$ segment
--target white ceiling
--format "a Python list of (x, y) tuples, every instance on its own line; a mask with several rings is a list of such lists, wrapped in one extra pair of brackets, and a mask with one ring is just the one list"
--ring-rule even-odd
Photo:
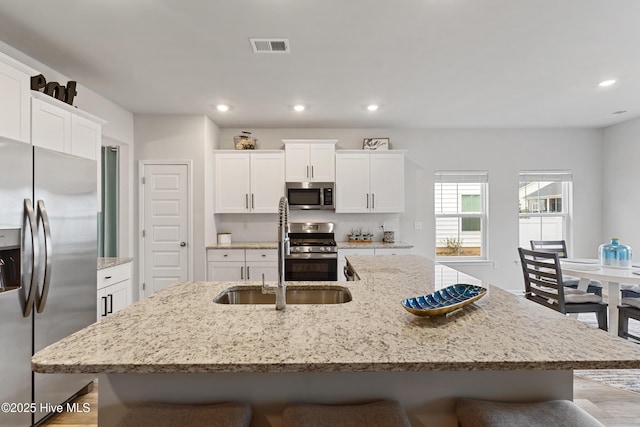
[[(370, 128), (417, 127), (421, 128), (534, 127), (602, 127), (640, 116), (640, 0), (127, 0), (1, 0), (0, 5), (0, 39), (135, 113), (207, 114), (221, 127), (295, 127)], [(291, 54), (255, 54), (250, 47), (249, 37), (285, 37), (290, 40)], [(618, 79), (616, 85), (602, 89), (596, 84), (610, 78)], [(231, 110), (223, 114), (213, 108), (219, 103), (231, 104)], [(291, 107), (298, 102), (309, 106), (303, 113), (294, 113)], [(369, 103), (380, 103), (380, 109), (372, 114), (365, 109)], [(624, 109), (626, 114), (611, 114)]]

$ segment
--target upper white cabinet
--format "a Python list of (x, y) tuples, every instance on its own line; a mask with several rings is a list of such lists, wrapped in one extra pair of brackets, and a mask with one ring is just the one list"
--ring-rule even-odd
[(98, 211), (101, 211), (101, 129), (105, 121), (75, 108), (63, 102), (37, 91), (31, 91), (31, 141), (33, 145), (56, 151), (70, 154), (97, 161), (97, 189)]
[(27, 143), (31, 143), (30, 128), (30, 76), (39, 74), (38, 72), (24, 65), (1, 53), (0, 55), (0, 135), (9, 138)]
[(280, 150), (240, 151), (223, 151), (215, 152), (215, 213), (277, 213), (279, 200), (285, 194), (285, 184), (284, 167), (285, 161), (284, 152)]
[(286, 161), (286, 182), (333, 182), (335, 179), (335, 145), (338, 140), (292, 140), (288, 139), (282, 141), (285, 143)]
[(404, 211), (404, 151), (374, 151), (364, 152), (360, 150), (355, 151), (343, 150), (336, 152), (336, 213), (396, 213)]

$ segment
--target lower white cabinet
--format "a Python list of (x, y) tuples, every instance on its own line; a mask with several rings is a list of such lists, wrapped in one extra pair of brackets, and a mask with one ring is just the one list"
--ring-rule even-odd
[(277, 249), (207, 249), (207, 280), (212, 281), (261, 281), (263, 273), (266, 281), (273, 281), (277, 280)]
[(131, 290), (132, 292), (131, 273), (131, 263), (127, 263), (98, 270), (97, 275), (97, 321), (98, 321), (132, 304)]

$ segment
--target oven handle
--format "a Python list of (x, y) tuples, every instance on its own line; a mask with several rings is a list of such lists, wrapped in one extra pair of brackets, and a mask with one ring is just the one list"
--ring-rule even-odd
[(293, 253), (284, 257), (286, 259), (338, 259), (338, 253)]

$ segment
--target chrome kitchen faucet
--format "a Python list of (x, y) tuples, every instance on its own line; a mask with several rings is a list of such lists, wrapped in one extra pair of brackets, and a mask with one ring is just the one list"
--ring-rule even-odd
[(285, 256), (290, 254), (290, 242), (288, 232), (289, 220), (288, 222), (289, 208), (288, 199), (284, 196), (280, 198), (278, 211), (279, 213), (278, 240), (278, 282), (276, 288), (271, 288), (266, 285), (264, 281), (264, 274), (262, 277), (262, 293), (276, 295), (276, 310), (285, 310), (286, 306), (286, 294), (285, 271)]

